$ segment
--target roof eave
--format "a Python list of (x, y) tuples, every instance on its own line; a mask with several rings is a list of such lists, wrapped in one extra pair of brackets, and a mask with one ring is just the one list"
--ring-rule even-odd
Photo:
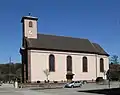
[(97, 52), (93, 52), (85, 51), (80, 51), (70, 50), (66, 50), (54, 49), (43, 48), (39, 48), (29, 47), (26, 49), (31, 50), (43, 50), (56, 51), (69, 52), (80, 53), (84, 53), (95, 54), (102, 55), (109, 56), (109, 54), (101, 54)]

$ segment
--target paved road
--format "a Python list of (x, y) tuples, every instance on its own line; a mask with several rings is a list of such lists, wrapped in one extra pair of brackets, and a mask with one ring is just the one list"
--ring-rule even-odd
[[(55, 95), (106, 95), (103, 93), (104, 94), (94, 93), (86, 93), (85, 90), (91, 90), (104, 89), (109, 89), (109, 86), (108, 85), (104, 85), (90, 84), (86, 84), (80, 88), (72, 88), (58, 89), (53, 89), (41, 90), (35, 91), (37, 92), (41, 92), (46, 94)], [(111, 83), (111, 88), (118, 88), (119, 87), (118, 83), (114, 82), (116, 83)], [(80, 91), (85, 91), (83, 92), (78, 92)]]
[(0, 86), (0, 95), (24, 95), (20, 93), (16, 90), (14, 88), (12, 84), (2, 84), (4, 85)]
[(14, 86), (11, 84), (2, 84), (4, 85), (0, 86), (0, 95), (52, 95), (52, 94), (41, 92), (32, 90), (24, 89), (19, 89), (21, 88), (15, 89)]
[(89, 93), (77, 92), (80, 88), (68, 89), (58, 89), (44, 90), (35, 90), (21, 89), (15, 89), (12, 84), (2, 84), (4, 85), (0, 86), (0, 95), (91, 95)]
[[(23, 88), (25, 89), (22, 89), (18, 88), (20, 89), (15, 89), (12, 84), (5, 84), (1, 86), (0, 87), (0, 95), (101, 95), (96, 93), (92, 93), (78, 92), (79, 91), (86, 90), (90, 90), (91, 88), (91, 90), (95, 89), (108, 88), (108, 85), (103, 85), (89, 84), (84, 85), (82, 88), (73, 88), (59, 89), (54, 89), (40, 90), (31, 90), (27, 89)], [(119, 87), (118, 83), (116, 84), (112, 84), (112, 88), (113, 86), (114, 88), (117, 87), (118, 88)], [(100, 94), (103, 95), (105, 94)]]

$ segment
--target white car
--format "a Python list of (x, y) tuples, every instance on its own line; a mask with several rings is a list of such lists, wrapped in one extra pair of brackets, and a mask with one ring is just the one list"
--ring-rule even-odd
[(1, 87), (3, 85), (1, 84), (0, 84)]
[(73, 81), (71, 82), (66, 84), (65, 87), (65, 88), (69, 87), (68, 88), (80, 87), (84, 84), (83, 83), (82, 81)]

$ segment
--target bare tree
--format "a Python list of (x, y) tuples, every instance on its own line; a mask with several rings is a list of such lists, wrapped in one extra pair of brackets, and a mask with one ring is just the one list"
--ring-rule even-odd
[(120, 63), (119, 62), (119, 57), (117, 55), (113, 55), (110, 59), (111, 63), (116, 64)]
[(47, 83), (49, 79), (48, 78), (50, 74), (49, 70), (47, 69), (43, 70), (43, 71), (46, 76), (47, 81)]

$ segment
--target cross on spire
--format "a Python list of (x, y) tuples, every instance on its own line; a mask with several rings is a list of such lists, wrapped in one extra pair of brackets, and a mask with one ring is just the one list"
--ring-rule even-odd
[(31, 16), (31, 13), (29, 11), (29, 16)]

